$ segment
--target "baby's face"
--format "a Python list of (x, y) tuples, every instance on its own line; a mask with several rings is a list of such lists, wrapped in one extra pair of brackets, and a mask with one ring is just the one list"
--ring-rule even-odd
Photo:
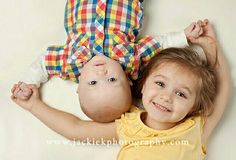
[(128, 110), (131, 104), (131, 94), (129, 82), (120, 64), (114, 60), (113, 60), (102, 55), (98, 55), (93, 58), (85, 65), (81, 71), (79, 87), (78, 88), (79, 97), (81, 106), (86, 115), (95, 121), (104, 122), (112, 121), (120, 117), (121, 114)]

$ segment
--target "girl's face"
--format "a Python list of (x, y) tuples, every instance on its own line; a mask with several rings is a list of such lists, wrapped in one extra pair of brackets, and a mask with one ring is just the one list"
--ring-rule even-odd
[(174, 126), (178, 122), (182, 120), (191, 110), (195, 102), (198, 83), (198, 80), (195, 75), (185, 68), (180, 66), (179, 64), (167, 62), (159, 65), (147, 78), (143, 86), (142, 91), (143, 96), (142, 97), (143, 105), (147, 112), (146, 120), (153, 125), (159, 123), (166, 124), (169, 126)]

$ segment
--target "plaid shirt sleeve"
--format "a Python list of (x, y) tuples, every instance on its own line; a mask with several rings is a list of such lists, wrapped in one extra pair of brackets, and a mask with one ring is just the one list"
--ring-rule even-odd
[(83, 66), (88, 60), (92, 58), (92, 55), (86, 47), (82, 46), (71, 47), (67, 45), (63, 46), (53, 46), (48, 48), (46, 53), (45, 56), (44, 63), (46, 68), (47, 74), (48, 72), (49, 77), (55, 76), (59, 76), (61, 79), (66, 80), (71, 80), (77, 83), (79, 83), (79, 78), (81, 70)]
[(48, 47), (48, 48), (45, 55), (44, 60), (45, 67), (47, 72), (49, 76), (50, 77), (54, 76), (58, 76), (63, 79), (68, 79), (68, 75), (65, 68), (66, 68), (66, 61), (68, 57), (69, 48), (65, 46), (51, 46), (53, 47)]

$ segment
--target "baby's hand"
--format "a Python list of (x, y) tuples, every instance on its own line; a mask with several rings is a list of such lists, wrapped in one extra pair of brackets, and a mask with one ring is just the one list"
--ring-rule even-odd
[[(11, 99), (17, 104), (21, 106), (23, 108), (29, 111), (31, 111), (33, 107), (37, 104), (37, 102), (41, 101), (39, 96), (39, 92), (37, 86), (35, 85), (30, 84), (26, 84), (22, 85), (21, 83), (14, 85), (11, 91), (12, 93)], [(28, 96), (25, 96), (26, 94)], [(25, 95), (24, 94), (25, 92)]]
[(198, 21), (198, 23), (194, 22), (186, 28), (185, 27), (184, 32), (186, 36), (189, 41), (193, 38), (198, 38), (203, 32), (203, 24)]
[(200, 20), (198, 21), (198, 25), (201, 26), (202, 26), (202, 32), (200, 36), (198, 37), (190, 37), (190, 42), (198, 44), (201, 46), (215, 44), (217, 40), (216, 39), (215, 33), (212, 26), (208, 20), (209, 19), (206, 19), (202, 21)]
[(208, 62), (212, 65), (216, 64), (217, 49), (217, 45), (218, 47), (216, 36), (213, 27), (210, 22), (206, 19), (202, 21), (198, 21), (198, 24), (202, 26), (203, 31), (201, 35), (200, 36), (196, 38), (190, 37), (189, 41), (192, 43), (194, 43), (200, 45), (203, 49), (206, 54)]
[(28, 85), (22, 82), (18, 82), (20, 83), (14, 85), (12, 89), (12, 91), (13, 95), (19, 99), (24, 100), (28, 100), (32, 94), (32, 90), (28, 87), (26, 86)]

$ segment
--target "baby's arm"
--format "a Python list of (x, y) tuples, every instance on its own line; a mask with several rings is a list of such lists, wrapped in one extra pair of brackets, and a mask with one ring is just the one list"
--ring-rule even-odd
[[(67, 79), (65, 78), (69, 77), (68, 73), (65, 67), (68, 59), (65, 58), (71, 58), (68, 55), (72, 49), (70, 48), (66, 45), (67, 46), (56, 46), (48, 47), (47, 51), (43, 54), (38, 57), (30, 66), (25, 72), (20, 79), (22, 85), (23, 84), (35, 84), (39, 88), (41, 83), (45, 83), (48, 79), (50, 77), (54, 76), (58, 76), (62, 78), (63, 79)], [(18, 93), (19, 97), (19, 98), (24, 96), (27, 97), (25, 92), (23, 91), (25, 90), (19, 90), (22, 91)], [(76, 75), (74, 75), (74, 77), (79, 77)], [(80, 64), (77, 61), (76, 64)], [(19, 85), (20, 87), (21, 89), (21, 85)], [(30, 95), (29, 93), (28, 98)]]
[(28, 84), (35, 84), (38, 88), (40, 85), (40, 83), (43, 83), (47, 81), (48, 80), (48, 76), (44, 68), (45, 68), (43, 64), (43, 55), (39, 57), (29, 66), (29, 67), (25, 72), (20, 79), (20, 82), (16, 85), (13, 86), (12, 91), (14, 88), (14, 93), (13, 91), (14, 96), (20, 99), (25, 100), (29, 99), (32, 93), (31, 89), (30, 89), (25, 85)]
[(50, 128), (56, 132), (64, 136), (69, 139), (74, 140), (98, 140), (98, 141), (102, 140), (106, 141), (107, 140), (115, 140), (116, 138), (116, 130), (115, 123), (100, 123), (89, 121), (84, 121), (80, 119), (72, 114), (49, 107), (49, 106), (40, 100), (39, 92), (37, 87), (34, 85), (27, 85), (33, 92), (30, 98), (26, 101), (27, 100), (22, 100), (12, 95), (11, 98), (14, 102), (30, 112), (41, 121)]
[(45, 66), (43, 60), (45, 55), (43, 54), (41, 55), (34, 61), (33, 62), (29, 67), (24, 73), (20, 79), (20, 81), (25, 83), (28, 84), (34, 84), (38, 87), (41, 85), (39, 84), (46, 82), (48, 79), (48, 74), (47, 74)]
[(203, 30), (201, 26), (198, 23), (194, 22), (184, 29), (184, 31), (180, 32), (171, 32), (164, 35), (158, 36), (155, 37), (155, 38), (162, 48), (163, 49), (165, 49), (171, 47), (184, 47), (188, 46), (188, 42), (189, 38), (197, 38), (202, 34)]
[[(198, 24), (203, 26), (203, 34), (198, 38), (191, 38), (190, 42), (198, 44), (203, 48), (207, 58), (209, 64), (213, 67), (214, 67), (217, 75), (218, 80), (217, 87), (217, 91), (215, 99), (213, 105), (214, 109), (212, 114), (206, 118), (205, 123), (203, 130), (202, 140), (204, 144), (205, 143), (206, 143), (210, 135), (222, 116), (225, 109), (229, 100), (231, 93), (232, 84), (230, 74), (229, 68), (225, 59), (220, 49), (212, 26), (208, 21), (209, 20), (205, 20), (203, 21), (199, 21)], [(218, 61), (216, 63), (216, 56)]]

